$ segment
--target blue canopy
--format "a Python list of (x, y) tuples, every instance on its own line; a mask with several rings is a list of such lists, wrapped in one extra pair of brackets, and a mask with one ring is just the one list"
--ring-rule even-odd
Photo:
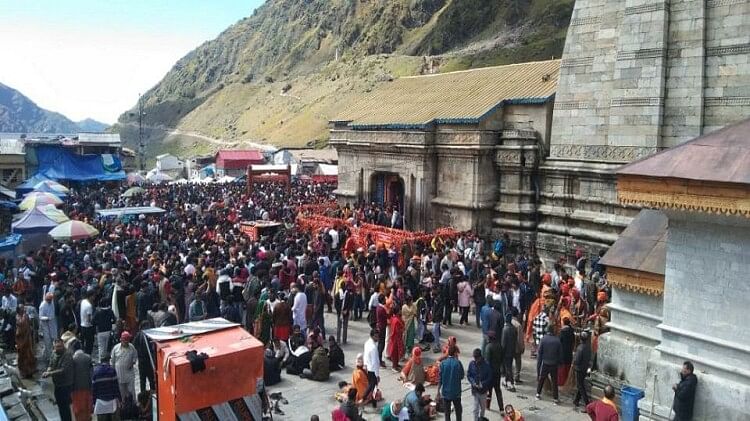
[(0, 239), (0, 252), (11, 251), (15, 250), (16, 246), (21, 242), (22, 236), (21, 234), (16, 234), (14, 233)]
[(67, 194), (54, 189), (49, 186), (45, 184), (39, 187), (34, 188), (33, 191), (36, 192), (44, 192), (48, 193), (53, 194), (61, 199), (66, 197), (68, 195)]
[(12, 210), (10, 211), (14, 211), (18, 210), (18, 206), (16, 203), (9, 201), (4, 200), (0, 200), (0, 208), (6, 208)]
[(124, 180), (126, 176), (119, 157), (112, 154), (99, 154), (80, 155), (60, 146), (43, 145), (36, 148), (36, 152), (38, 163), (38, 173), (50, 178), (61, 180), (84, 181), (111, 181)]
[(46, 233), (59, 224), (40, 211), (38, 208), (34, 207), (22, 215), (21, 218), (12, 224), (12, 233), (21, 233), (25, 234), (32, 233)]
[(17, 197), (21, 197), (26, 193), (33, 191), (36, 185), (43, 181), (50, 180), (50, 178), (45, 176), (42, 174), (37, 173), (16, 187)]

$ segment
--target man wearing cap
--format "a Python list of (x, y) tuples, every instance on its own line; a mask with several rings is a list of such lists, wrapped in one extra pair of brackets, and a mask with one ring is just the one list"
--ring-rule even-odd
[(127, 331), (123, 331), (120, 337), (120, 343), (114, 346), (111, 355), (111, 362), (114, 367), (117, 374), (119, 388), (121, 397), (124, 401), (128, 396), (135, 400), (135, 365), (138, 361), (136, 348), (130, 343), (132, 338), (131, 334)]

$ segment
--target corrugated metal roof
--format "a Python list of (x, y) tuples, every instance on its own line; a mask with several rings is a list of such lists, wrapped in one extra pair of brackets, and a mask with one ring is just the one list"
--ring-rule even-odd
[(324, 149), (289, 149), (288, 151), (294, 158), (298, 162), (321, 162), (330, 163), (337, 162), (337, 153), (336, 149), (330, 148)]
[(681, 179), (710, 182), (750, 184), (750, 118), (743, 121), (697, 138), (682, 144), (624, 166), (617, 171), (617, 175), (627, 175), (648, 177)]
[(81, 132), (77, 135), (79, 143), (92, 143), (121, 144), (121, 139), (119, 133), (105, 133), (85, 132)]
[(382, 84), (364, 99), (331, 121), (346, 122), (354, 128), (422, 128), (432, 123), (453, 124), (474, 124), (504, 104), (519, 103), (533, 104), (546, 102), (555, 94), (559, 75), (560, 60), (544, 61), (485, 68), (425, 76), (405, 77)]
[(217, 152), (217, 159), (232, 160), (263, 160), (264, 158), (260, 151), (252, 149), (247, 150), (221, 150)]

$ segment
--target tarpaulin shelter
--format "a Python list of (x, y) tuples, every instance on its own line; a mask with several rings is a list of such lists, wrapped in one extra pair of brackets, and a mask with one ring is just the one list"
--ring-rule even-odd
[(81, 155), (59, 146), (41, 145), (36, 147), (36, 153), (38, 164), (38, 173), (52, 179), (78, 181), (118, 181), (127, 178), (118, 155), (108, 154), (91, 154)]
[(14, 233), (1, 238), (0, 239), (0, 257), (5, 258), (16, 258), (20, 254), (17, 249), (22, 240), (22, 235)]
[[(155, 355), (151, 355), (157, 379), (158, 420), (245, 419), (261, 420), (261, 406), (256, 390), (257, 380), (263, 376), (263, 344), (238, 325), (221, 318), (207, 320), (145, 330), (146, 335), (155, 345)], [(201, 354), (206, 354), (206, 359), (201, 358)]]

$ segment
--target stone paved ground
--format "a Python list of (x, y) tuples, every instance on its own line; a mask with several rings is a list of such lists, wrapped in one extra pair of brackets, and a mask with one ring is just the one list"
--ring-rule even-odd
[[(357, 322), (351, 322), (349, 326), (349, 344), (342, 346), (347, 360), (347, 367), (343, 370), (331, 373), (331, 379), (326, 382), (316, 382), (282, 374), (282, 382), (268, 389), (272, 392), (280, 391), (290, 404), (280, 406), (286, 415), (274, 415), (274, 420), (307, 421), (312, 414), (318, 414), (321, 420), (329, 420), (331, 411), (338, 405), (334, 398), (339, 381), (350, 381), (352, 368), (356, 354), (361, 352), (369, 333), (369, 327), (364, 319)], [(527, 350), (523, 363), (522, 376), (523, 384), (519, 385), (516, 393), (504, 392), (504, 400), (521, 410), (527, 421), (555, 420), (576, 421), (589, 420), (588, 416), (575, 411), (572, 402), (572, 396), (561, 393), (562, 404), (558, 406), (553, 405), (549, 394), (541, 401), (535, 401), (534, 393), (535, 360), (529, 359)], [(480, 346), (481, 340), (480, 330), (473, 326), (468, 327), (455, 325), (443, 330), (443, 340), (450, 335), (456, 336), (462, 352), (460, 359), (467, 369), (472, 350)], [(389, 369), (381, 369), (381, 385), (386, 403), (396, 399), (402, 400), (407, 391), (397, 379), (398, 375)], [(468, 384), (464, 379), (463, 406), (463, 419), (472, 420), (473, 403)], [(379, 420), (379, 412), (384, 403), (380, 402), (377, 412), (370, 406), (365, 411), (365, 419), (370, 420)], [(489, 420), (496, 421), (501, 419), (493, 396), (492, 409), (485, 415)], [(327, 334), (335, 333), (335, 315), (326, 314)], [(436, 355), (429, 351), (424, 353), (425, 365), (432, 363)], [(428, 386), (426, 392), (434, 397), (437, 393), (436, 386)], [(443, 420), (443, 414), (438, 414), (438, 420)]]

